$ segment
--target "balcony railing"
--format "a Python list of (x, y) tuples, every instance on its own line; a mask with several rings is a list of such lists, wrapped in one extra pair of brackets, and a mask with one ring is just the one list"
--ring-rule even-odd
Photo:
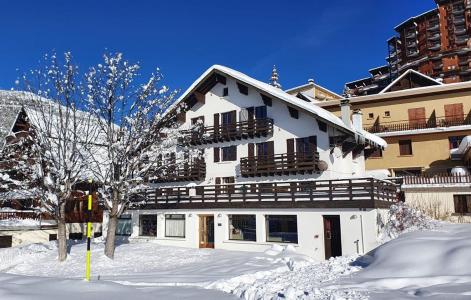
[(406, 120), (390, 122), (378, 123), (364, 126), (364, 129), (372, 133), (377, 133), (390, 132), (423, 129), (442, 127), (446, 127), (467, 125), (471, 125), (471, 119), (465, 115), (455, 115), (457, 116), (437, 117), (432, 117), (425, 119)]
[(442, 174), (438, 174), (434, 175), (426, 176), (428, 175), (414, 176), (403, 176), (403, 185), (422, 185), (445, 184), (471, 184), (471, 175), (464, 175)]
[(159, 170), (157, 174), (150, 180), (153, 182), (168, 182), (191, 181), (200, 181), (205, 179), (206, 173), (206, 165), (204, 159), (198, 159), (191, 162), (177, 165), (171, 165)]
[(309, 153), (310, 154), (300, 153), (280, 154), (274, 155), (250, 157), (241, 158), (240, 165), (241, 175), (244, 177), (249, 177), (268, 176), (281, 175), (298, 174), (311, 173), (319, 171), (319, 152)]
[(355, 200), (373, 201), (396, 202), (398, 195), (397, 186), (392, 182), (369, 178), (306, 181), (286, 182), (251, 183), (216, 185), (189, 187), (175, 187), (151, 189), (135, 198), (132, 207), (148, 206), (153, 207), (172, 207), (187, 206), (204, 208), (205, 207), (265, 207), (269, 206), (278, 207), (303, 206), (315, 205), (329, 207), (341, 206), (346, 207), (360, 207), (360, 203), (355, 204)]
[(217, 126), (206, 126), (190, 130), (186, 130), (182, 132), (184, 136), (182, 142), (194, 145), (208, 144), (234, 140), (246, 139), (255, 137), (270, 136), (273, 134), (273, 120), (268, 118), (258, 119), (239, 122), (232, 124), (225, 124)]

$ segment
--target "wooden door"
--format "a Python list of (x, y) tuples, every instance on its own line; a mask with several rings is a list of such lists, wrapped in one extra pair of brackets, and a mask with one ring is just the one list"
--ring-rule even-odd
[(199, 222), (200, 240), (199, 247), (202, 248), (214, 248), (214, 216), (212, 215), (200, 215), (199, 218)]
[(455, 125), (459, 125), (461, 120), (462, 122), (464, 119), (463, 105), (462, 103), (459, 103), (455, 104), (449, 104), (444, 106), (445, 114), (445, 120), (448, 125), (453, 125), (454, 123), (458, 123)]
[(332, 257), (342, 256), (341, 237), (340, 216), (323, 216), (324, 222), (324, 233), (325, 255), (325, 259), (328, 259)]
[(408, 112), (409, 122), (410, 129), (419, 128), (423, 127), (426, 124), (425, 109), (424, 107), (420, 107), (422, 108), (417, 108), (409, 109)]

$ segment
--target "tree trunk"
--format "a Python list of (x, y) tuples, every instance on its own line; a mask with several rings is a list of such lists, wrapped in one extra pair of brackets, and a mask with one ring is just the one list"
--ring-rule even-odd
[(58, 258), (60, 262), (62, 262), (66, 260), (67, 256), (67, 235), (66, 231), (65, 212), (65, 203), (62, 203), (59, 208), (60, 212), (59, 217), (57, 223), (58, 221), (58, 233), (57, 237), (58, 241)]
[(117, 192), (113, 192), (113, 197), (111, 210), (109, 214), (107, 233), (105, 245), (105, 254), (108, 258), (113, 259), (114, 259), (115, 246), (116, 235), (116, 231), (118, 219), (118, 194)]

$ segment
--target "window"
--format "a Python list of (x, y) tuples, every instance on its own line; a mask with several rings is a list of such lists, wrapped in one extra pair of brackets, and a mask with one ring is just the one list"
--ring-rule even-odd
[(453, 136), (449, 137), (449, 149), (453, 149), (458, 148), (462, 141), (464, 137), (465, 136)]
[(228, 86), (227, 88), (226, 86), (223, 90), (223, 97), (228, 96), (229, 92)]
[(394, 170), (394, 174), (396, 177), (413, 176), (418, 176), (422, 175), (422, 173), (421, 169), (400, 169), (398, 170)]
[(221, 149), (222, 155), (222, 161), (236, 161), (237, 159), (237, 146), (230, 146), (226, 147), (222, 147)]
[(383, 156), (382, 151), (381, 149), (376, 149), (372, 150), (372, 151), (369, 157), (372, 158), (381, 158)]
[(266, 119), (267, 117), (267, 107), (265, 106), (258, 106), (260, 107), (255, 107), (255, 119)]
[(157, 215), (153, 214), (154, 215), (140, 215), (140, 236), (157, 236)]
[(399, 140), (399, 151), (401, 156), (408, 155), (412, 155), (412, 145), (411, 140)]
[(225, 125), (235, 124), (236, 122), (236, 111), (229, 111), (231, 112), (226, 112), (221, 114), (222, 124)]
[(169, 215), (165, 215), (165, 237), (175, 237), (184, 238), (185, 236), (185, 215), (183, 214), (167, 214)]
[(297, 224), (297, 216), (293, 215), (266, 215), (267, 240), (269, 242), (295, 243), (299, 242), (298, 241)]
[(311, 137), (297, 138), (296, 139), (296, 152), (299, 154), (311, 155), (312, 154), (316, 151), (317, 151), (317, 137), (315, 136), (309, 136)]
[(235, 192), (235, 188), (233, 184), (235, 183), (235, 178), (233, 177), (217, 177), (215, 178), (216, 188), (216, 193), (219, 194), (231, 194)]
[(248, 95), (248, 87), (242, 84), (238, 83), (237, 84), (238, 88), (240, 93), (246, 95)]
[(324, 122), (317, 120), (318, 126), (320, 131), (327, 132), (327, 124)]
[(390, 117), (391, 116), (390, 111), (385, 111), (384, 114), (385, 117)]
[(462, 214), (467, 214), (471, 213), (471, 195), (454, 195), (454, 201), (455, 213)]
[(373, 119), (374, 117), (374, 113), (368, 113), (368, 119)]
[(266, 106), (270, 106), (271, 108), (272, 104), (272, 99), (269, 97), (263, 94), (260, 94), (264, 103)]
[(123, 215), (118, 218), (117, 228), (116, 226), (116, 235), (119, 236), (131, 236), (132, 232), (132, 222), (131, 215)]
[(257, 155), (258, 157), (262, 157), (273, 156), (274, 154), (274, 142), (272, 141), (268, 142), (266, 142), (258, 143), (256, 145)]
[(292, 107), (288, 106), (289, 113), (291, 117), (297, 119), (299, 118), (299, 114), (298, 110)]
[(256, 215), (229, 215), (229, 240), (256, 241)]

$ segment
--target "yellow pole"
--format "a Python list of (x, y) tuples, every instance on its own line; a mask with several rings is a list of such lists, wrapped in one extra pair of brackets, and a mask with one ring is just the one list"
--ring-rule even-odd
[(92, 201), (92, 190), (91, 186), (92, 184), (92, 180), (90, 179), (89, 181), (90, 185), (90, 189), (88, 195), (87, 217), (87, 243), (86, 264), (86, 281), (90, 281), (90, 276), (91, 256), (90, 248), (91, 244), (91, 239), (92, 225), (91, 221)]

